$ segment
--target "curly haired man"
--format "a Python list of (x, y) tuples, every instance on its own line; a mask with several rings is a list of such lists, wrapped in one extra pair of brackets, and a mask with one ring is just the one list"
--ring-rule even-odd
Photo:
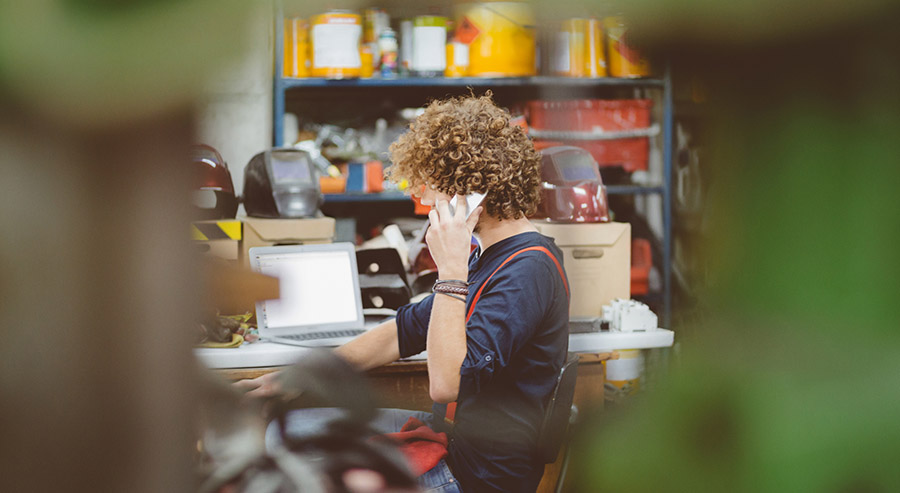
[[(375, 426), (386, 432), (397, 431), (411, 416), (450, 436), (447, 458), (419, 479), (425, 490), (480, 492), (534, 492), (543, 474), (543, 465), (537, 457), (536, 442), (545, 408), (567, 353), (568, 294), (561, 253), (550, 238), (540, 235), (526, 217), (536, 212), (540, 182), (540, 157), (521, 128), (510, 126), (508, 113), (493, 104), (490, 93), (481, 97), (462, 97), (432, 102), (390, 148), (393, 164), (389, 171), (391, 180), (408, 180), (424, 205), (432, 207), (426, 240), (442, 281), (451, 287), (398, 310), (397, 316), (337, 349), (338, 354), (362, 370), (372, 368), (427, 350), (430, 397), (435, 401), (434, 414), (399, 410), (384, 410)], [(487, 194), (481, 205), (467, 218), (463, 199), (454, 214), (448, 206), (451, 197), (474, 192)], [(290, 421), (288, 433), (299, 433), (318, 425), (309, 413)], [(455, 421), (451, 427), (445, 418), (448, 403), (455, 403)], [(472, 232), (476, 233), (481, 246), (470, 254)], [(265, 381), (260, 388), (253, 392), (266, 393)]]

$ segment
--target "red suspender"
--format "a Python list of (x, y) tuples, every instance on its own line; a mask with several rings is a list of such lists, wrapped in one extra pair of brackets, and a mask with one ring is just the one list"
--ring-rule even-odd
[(567, 296), (570, 296), (567, 281), (562, 266), (553, 254), (549, 250), (544, 247), (538, 246), (529, 247), (515, 252), (505, 259), (485, 281), (478, 290), (473, 298), (472, 303), (466, 317), (466, 322), (468, 322), (473, 313), (481, 294), (490, 280), (497, 271), (517, 256), (522, 253), (529, 251), (542, 251), (552, 259), (563, 281), (566, 290)]
[[(540, 251), (549, 256), (556, 266), (559, 274), (562, 280), (568, 297), (570, 296), (568, 284), (563, 268), (557, 259), (547, 248), (539, 246), (535, 246), (522, 249), (515, 252), (505, 259), (491, 274), (481, 285), (472, 300), (472, 302), (466, 317), (466, 322), (468, 322), (474, 312), (475, 307), (484, 289), (494, 275), (505, 265), (518, 255), (525, 252), (532, 251)], [(457, 403), (455, 402), (448, 403), (444, 419), (451, 424), (454, 422)]]

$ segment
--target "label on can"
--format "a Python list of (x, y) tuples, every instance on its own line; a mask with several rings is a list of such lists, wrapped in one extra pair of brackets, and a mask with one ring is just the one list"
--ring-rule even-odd
[(444, 71), (446, 67), (446, 40), (447, 36), (446, 23), (446, 18), (434, 16), (420, 16), (415, 19), (413, 30), (413, 54), (411, 62), (411, 69), (415, 71)]
[(463, 16), (463, 17), (456, 29), (456, 39), (465, 44), (471, 44), (474, 39), (480, 34), (480, 31), (467, 16)]
[(453, 57), (452, 64), (459, 67), (468, 67), (469, 63), (469, 49), (468, 45), (461, 42), (453, 42)]
[(552, 56), (551, 59), (551, 70), (556, 73), (567, 74), (570, 70), (570, 33), (563, 31), (555, 33)]
[(397, 75), (398, 65), (398, 45), (395, 32), (389, 28), (381, 32), (379, 39), (379, 46), (381, 54), (380, 63), (382, 77), (392, 77)]
[(348, 19), (348, 22), (337, 22), (340, 18), (331, 20), (325, 24), (318, 24), (313, 27), (312, 34), (314, 48), (313, 61), (314, 68), (361, 68), (361, 62), (359, 48), (359, 42), (361, 34), (361, 26), (357, 23), (352, 23), (352, 19)]

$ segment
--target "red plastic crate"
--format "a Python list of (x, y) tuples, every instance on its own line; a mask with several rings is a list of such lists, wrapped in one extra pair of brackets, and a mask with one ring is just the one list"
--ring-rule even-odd
[[(607, 132), (647, 128), (650, 124), (650, 111), (652, 107), (652, 100), (643, 99), (629, 100), (608, 100), (587, 99), (564, 101), (532, 101), (527, 104), (526, 113), (532, 129), (539, 130), (572, 131), (584, 132), (603, 131)], [(535, 146), (538, 150), (556, 145), (571, 145), (584, 148), (591, 153), (600, 166), (621, 166), (627, 171), (646, 170), (648, 166), (649, 142), (647, 137), (638, 137), (613, 140), (580, 141), (567, 141), (535, 139)]]
[(632, 243), (631, 268), (631, 292), (632, 296), (639, 295), (646, 295), (649, 290), (649, 274), (652, 267), (652, 256), (651, 245), (648, 240), (641, 238), (633, 238)]

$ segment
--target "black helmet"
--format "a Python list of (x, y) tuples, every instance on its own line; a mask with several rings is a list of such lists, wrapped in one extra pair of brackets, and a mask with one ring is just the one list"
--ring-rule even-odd
[(238, 207), (238, 203), (231, 176), (226, 163), (218, 151), (211, 146), (199, 144), (193, 147), (192, 156), (192, 165), (194, 169), (194, 186), (192, 200), (194, 207), (194, 217), (198, 220), (213, 220), (234, 218)]
[(278, 218), (278, 217), (293, 218), (315, 216), (322, 201), (319, 184), (319, 177), (310, 155), (304, 151), (292, 148), (276, 148), (259, 153), (252, 158), (245, 169), (243, 201), (248, 216)]

